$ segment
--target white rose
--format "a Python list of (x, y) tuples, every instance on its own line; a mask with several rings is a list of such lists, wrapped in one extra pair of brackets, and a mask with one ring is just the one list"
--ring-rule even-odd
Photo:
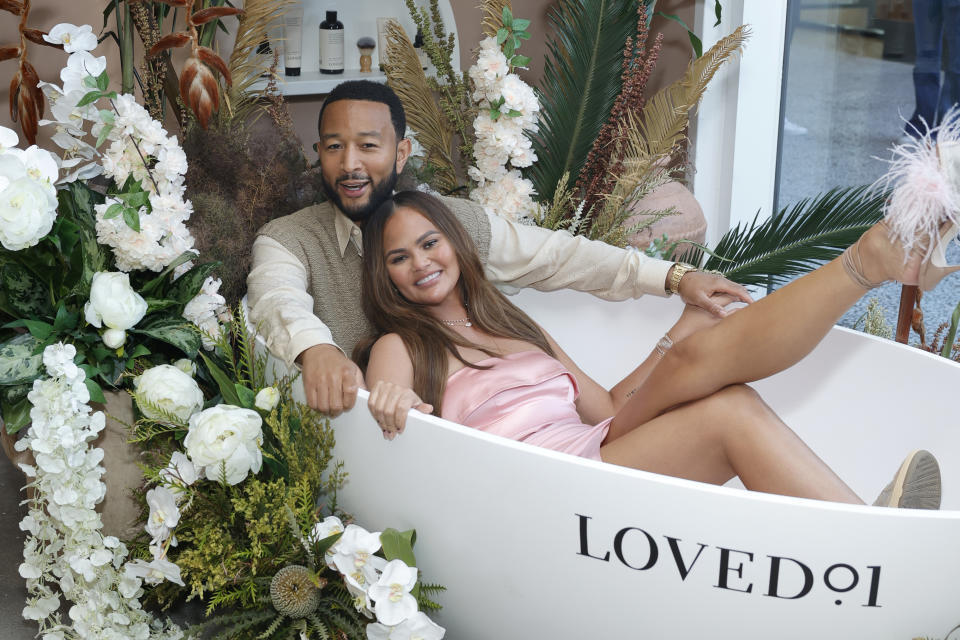
[[(56, 215), (56, 191), (51, 185), (41, 183), (25, 175), (8, 181), (5, 188), (0, 192), (0, 243), (8, 250), (15, 251), (34, 246), (51, 231)], [(16, 160), (4, 153), (4, 159)]]
[(197, 370), (196, 363), (186, 358), (182, 358), (177, 360), (172, 365), (194, 378)]
[(101, 335), (105, 346), (112, 349), (118, 349), (126, 342), (126, 332), (121, 329), (108, 329)]
[(263, 440), (260, 415), (255, 411), (230, 405), (221, 404), (194, 414), (189, 421), (189, 428), (184, 444), (188, 456), (197, 467), (202, 467), (207, 479), (218, 482), (224, 475), (228, 484), (234, 485), (244, 480), (249, 471), (258, 472), (262, 464), (260, 445)]
[(89, 299), (84, 308), (86, 318), (89, 323), (98, 328), (104, 325), (111, 329), (127, 330), (136, 325), (144, 316), (148, 306), (145, 300), (133, 290), (129, 283), (129, 274), (120, 272), (98, 272), (94, 274)]
[(176, 416), (184, 422), (202, 408), (204, 401), (203, 394), (195, 380), (189, 375), (173, 365), (158, 365), (147, 370), (137, 379), (135, 389), (137, 404), (147, 418), (160, 419), (160, 415), (149, 407), (153, 406)]
[(275, 406), (279, 403), (280, 397), (279, 391), (273, 386), (261, 389), (256, 395), (255, 400), (255, 406), (260, 409), (267, 412), (272, 411)]

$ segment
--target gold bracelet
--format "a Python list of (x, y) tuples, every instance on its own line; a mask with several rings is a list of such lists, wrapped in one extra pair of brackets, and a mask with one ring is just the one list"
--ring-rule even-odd
[(679, 294), (679, 285), (683, 276), (689, 272), (699, 270), (691, 264), (679, 262), (673, 264), (669, 279), (668, 288), (669, 293), (674, 294)]

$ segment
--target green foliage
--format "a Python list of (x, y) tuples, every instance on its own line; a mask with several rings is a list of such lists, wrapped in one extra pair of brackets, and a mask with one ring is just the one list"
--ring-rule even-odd
[(868, 193), (867, 187), (836, 188), (816, 197), (803, 200), (789, 208), (785, 208), (759, 224), (756, 218), (748, 225), (738, 225), (723, 236), (706, 261), (702, 248), (695, 248), (684, 255), (684, 259), (705, 269), (721, 271), (727, 278), (742, 284), (763, 286), (781, 284), (835, 258), (881, 217), (886, 193)]
[(539, 98), (541, 105), (539, 133), (533, 144), (538, 160), (527, 172), (542, 200), (551, 200), (562, 175), (578, 176), (593, 143), (608, 117), (615, 99), (622, 89), (621, 72), (622, 54), (627, 37), (634, 32), (636, 25), (635, 3), (631, 0), (562, 0), (551, 10), (548, 19), (550, 36)]
[[(0, 334), (0, 390), (30, 382), (42, 373), (41, 354), (46, 346), (60, 341), (72, 343), (78, 351), (75, 361), (87, 374), (86, 384), (94, 401), (103, 402), (102, 388), (116, 388), (125, 384), (124, 374), (147, 362), (160, 363), (184, 356), (195, 357), (200, 347), (200, 336), (195, 328), (182, 318), (183, 308), (199, 291), (205, 278), (211, 273), (216, 263), (196, 265), (175, 282), (172, 275), (175, 266), (197, 256), (187, 252), (160, 274), (137, 272), (130, 274), (131, 286), (148, 301), (148, 314), (128, 334), (126, 343), (120, 349), (109, 349), (102, 343), (101, 331), (86, 322), (84, 308), (88, 300), (94, 275), (98, 272), (116, 270), (109, 250), (97, 242), (95, 206), (104, 202), (104, 197), (81, 182), (75, 182), (58, 191), (58, 215), (51, 232), (34, 247), (15, 252), (0, 248), (0, 325), (15, 332)], [(150, 206), (140, 181), (128, 179), (125, 185), (113, 193), (130, 209)], [(8, 430), (25, 423), (19, 398), (13, 402), (0, 393), (0, 408)], [(138, 222), (131, 213), (128, 222)], [(103, 84), (99, 78), (92, 82)]]

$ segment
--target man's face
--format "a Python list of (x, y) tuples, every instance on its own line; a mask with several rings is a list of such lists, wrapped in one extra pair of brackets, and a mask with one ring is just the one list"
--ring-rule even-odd
[(318, 146), (323, 184), (326, 194), (343, 213), (356, 222), (362, 222), (391, 195), (410, 151), (410, 142), (405, 139), (397, 141), (388, 106), (381, 103), (363, 100), (341, 100), (328, 105), (323, 112)]

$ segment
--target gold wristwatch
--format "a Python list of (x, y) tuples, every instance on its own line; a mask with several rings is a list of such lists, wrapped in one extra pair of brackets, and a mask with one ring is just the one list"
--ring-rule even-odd
[(680, 281), (685, 274), (692, 271), (697, 271), (698, 269), (692, 265), (687, 263), (677, 262), (672, 266), (668, 282), (668, 292), (672, 294), (678, 294)]

